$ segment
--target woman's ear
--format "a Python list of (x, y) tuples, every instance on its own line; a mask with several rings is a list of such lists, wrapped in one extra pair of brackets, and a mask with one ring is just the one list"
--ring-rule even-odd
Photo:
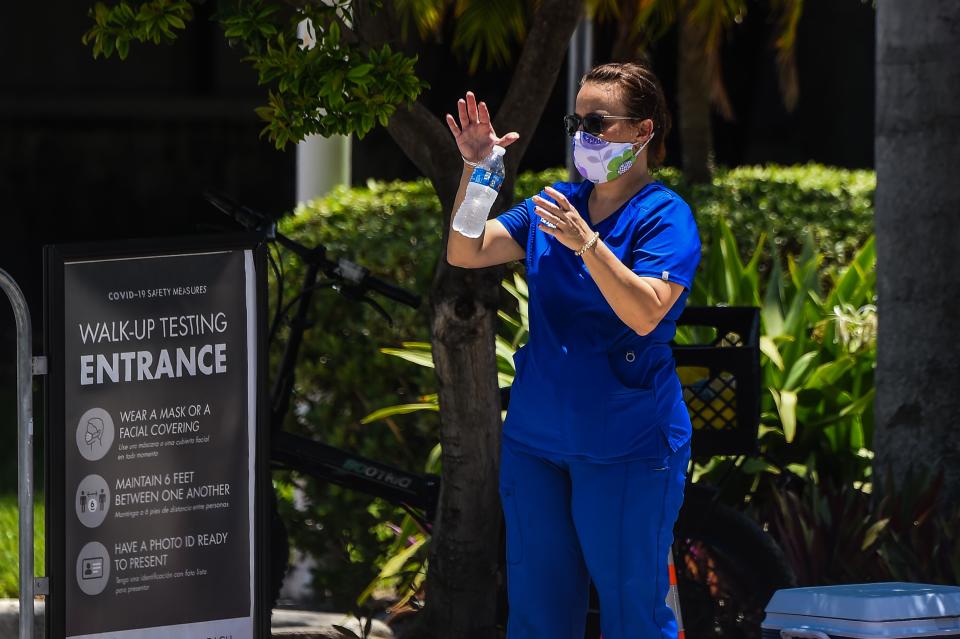
[(638, 143), (643, 138), (649, 138), (650, 134), (653, 132), (654, 128), (653, 120), (649, 118), (642, 120), (638, 123), (636, 139)]

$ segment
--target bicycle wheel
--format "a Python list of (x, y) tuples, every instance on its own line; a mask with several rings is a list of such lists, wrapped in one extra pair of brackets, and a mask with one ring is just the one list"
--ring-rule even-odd
[(713, 501), (713, 493), (708, 489), (692, 484), (687, 486), (684, 502), (678, 517), (673, 546), (682, 620), (688, 639), (760, 639), (765, 606), (776, 589), (795, 587), (796, 579), (782, 552), (771, 537), (745, 515), (727, 506)]

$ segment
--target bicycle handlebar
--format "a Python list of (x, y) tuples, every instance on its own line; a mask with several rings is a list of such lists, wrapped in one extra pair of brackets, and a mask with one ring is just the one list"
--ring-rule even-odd
[(420, 304), (420, 296), (400, 287), (391, 284), (374, 276), (369, 276), (368, 281), (368, 285), (379, 293), (396, 301), (407, 305), (413, 308), (417, 308)]
[[(275, 221), (270, 219), (265, 215), (248, 207), (241, 205), (220, 192), (210, 189), (204, 189), (203, 196), (215, 207), (233, 219), (246, 229), (253, 231), (265, 231), (269, 229), (275, 230)], [(272, 234), (268, 233), (268, 237)]]
[(238, 203), (223, 194), (211, 189), (205, 189), (202, 194), (212, 204), (248, 230), (263, 232), (268, 239), (277, 242), (296, 253), (308, 263), (316, 263), (323, 272), (332, 278), (341, 280), (362, 291), (373, 290), (388, 298), (417, 309), (421, 302), (420, 296), (412, 292), (390, 283), (373, 275), (363, 266), (342, 258), (334, 262), (326, 258), (326, 248), (321, 244), (311, 249), (279, 233), (276, 228), (276, 220), (260, 212)]

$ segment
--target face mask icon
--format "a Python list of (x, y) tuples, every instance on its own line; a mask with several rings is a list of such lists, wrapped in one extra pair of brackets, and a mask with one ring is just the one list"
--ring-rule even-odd
[(102, 446), (102, 438), (104, 430), (104, 423), (102, 419), (98, 417), (92, 417), (87, 421), (84, 436), (85, 443), (89, 445), (92, 451), (95, 442)]

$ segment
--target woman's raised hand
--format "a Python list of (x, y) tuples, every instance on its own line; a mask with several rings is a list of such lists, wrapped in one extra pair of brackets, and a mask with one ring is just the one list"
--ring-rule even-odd
[(478, 103), (474, 94), (468, 90), (465, 99), (458, 100), (458, 110), (460, 126), (451, 114), (446, 114), (446, 120), (457, 143), (461, 155), (467, 160), (473, 162), (479, 162), (489, 155), (494, 145), (505, 147), (517, 140), (520, 135), (516, 132), (510, 132), (501, 138), (496, 135), (492, 126), (490, 114), (486, 104), (482, 101)]

